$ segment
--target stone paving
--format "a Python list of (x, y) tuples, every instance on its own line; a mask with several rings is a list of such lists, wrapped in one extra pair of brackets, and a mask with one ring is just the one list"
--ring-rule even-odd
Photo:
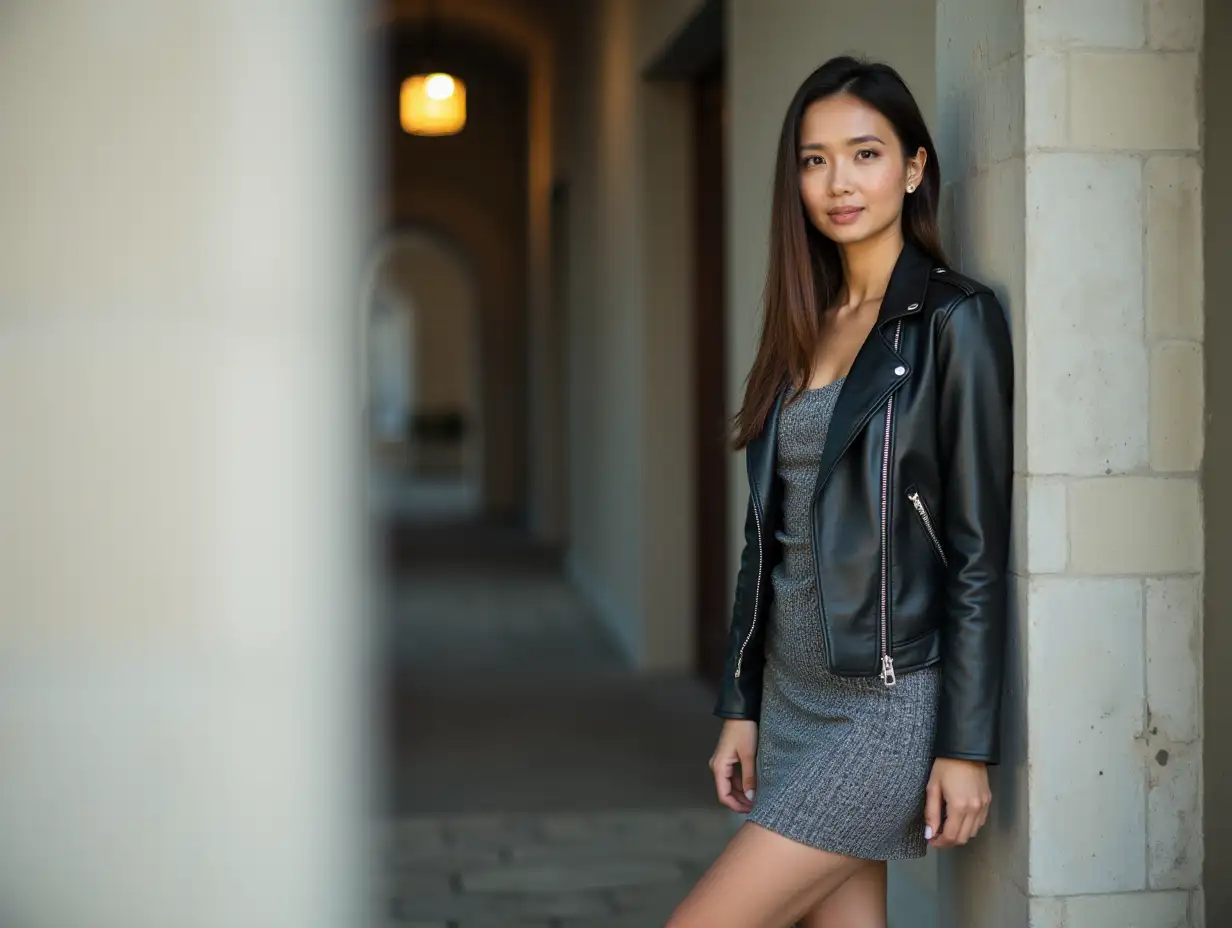
[(707, 763), (718, 729), (709, 688), (686, 675), (639, 674), (629, 670), (578, 595), (556, 570), (476, 561), (402, 568), (383, 593), (389, 622), (381, 635), (391, 674), (387, 694), (386, 824), (379, 838), (377, 891), (382, 901), (377, 928), (659, 928), (728, 841), (741, 820), (716, 804)]
[(655, 811), (642, 810), (524, 815), (491, 814), (408, 819), (387, 826), (381, 836), (384, 868), (379, 889), (387, 903), (380, 928), (655, 928), (663, 925), (674, 908), (725, 845), (740, 822), (736, 816), (719, 808)]

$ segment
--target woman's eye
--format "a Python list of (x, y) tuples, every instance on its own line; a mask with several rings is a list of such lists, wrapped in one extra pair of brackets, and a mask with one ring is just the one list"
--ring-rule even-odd
[(857, 152), (857, 159), (864, 160), (871, 160), (877, 156), (877, 151), (870, 149), (862, 149)]
[(824, 165), (825, 161), (821, 156), (813, 155), (811, 156), (806, 156), (803, 162), (805, 166), (809, 167), (821, 165)]

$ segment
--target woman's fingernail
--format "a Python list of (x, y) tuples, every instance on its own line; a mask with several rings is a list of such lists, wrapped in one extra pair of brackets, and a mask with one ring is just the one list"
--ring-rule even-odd
[(751, 801), (754, 799), (755, 791), (752, 789), (747, 789), (745, 792), (746, 798)]
[(933, 831), (932, 826), (926, 825), (924, 830), (924, 834), (925, 840), (931, 840), (933, 836)]

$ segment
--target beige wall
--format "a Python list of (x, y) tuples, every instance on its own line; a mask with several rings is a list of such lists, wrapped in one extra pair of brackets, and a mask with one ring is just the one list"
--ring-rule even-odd
[(562, 46), (561, 174), (569, 183), (571, 241), (568, 306), (570, 513), (570, 569), (630, 658), (644, 668), (688, 667), (692, 659), (691, 430), (690, 426), (688, 166), (687, 162), (688, 96), (682, 87), (646, 85), (639, 73), (674, 29), (662, 4), (609, 1), (575, 7), (569, 23), (577, 40)]

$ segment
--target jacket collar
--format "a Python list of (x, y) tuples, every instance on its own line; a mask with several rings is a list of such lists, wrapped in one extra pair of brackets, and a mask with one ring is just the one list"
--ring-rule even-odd
[[(877, 320), (857, 355), (839, 393), (821, 458), (816, 489), (819, 493), (840, 458), (867, 422), (897, 388), (911, 377), (911, 369), (894, 348), (896, 322), (920, 314), (934, 261), (911, 243), (906, 241), (892, 272)], [(786, 386), (778, 397), (762, 430), (750, 446), (749, 476), (764, 499), (772, 486), (777, 456), (777, 420), (782, 407)]]
[(906, 242), (892, 272), (877, 320), (857, 355), (842, 387), (834, 409), (820, 463), (815, 493), (819, 493), (842, 455), (872, 416), (885, 405), (890, 395), (910, 378), (912, 371), (898, 351), (895, 334), (901, 320), (919, 314), (922, 308), (933, 262), (916, 247)]
[(922, 308), (934, 261), (910, 242), (905, 242), (891, 275), (879, 314), (875, 329), (879, 330), (901, 317), (919, 313)]

